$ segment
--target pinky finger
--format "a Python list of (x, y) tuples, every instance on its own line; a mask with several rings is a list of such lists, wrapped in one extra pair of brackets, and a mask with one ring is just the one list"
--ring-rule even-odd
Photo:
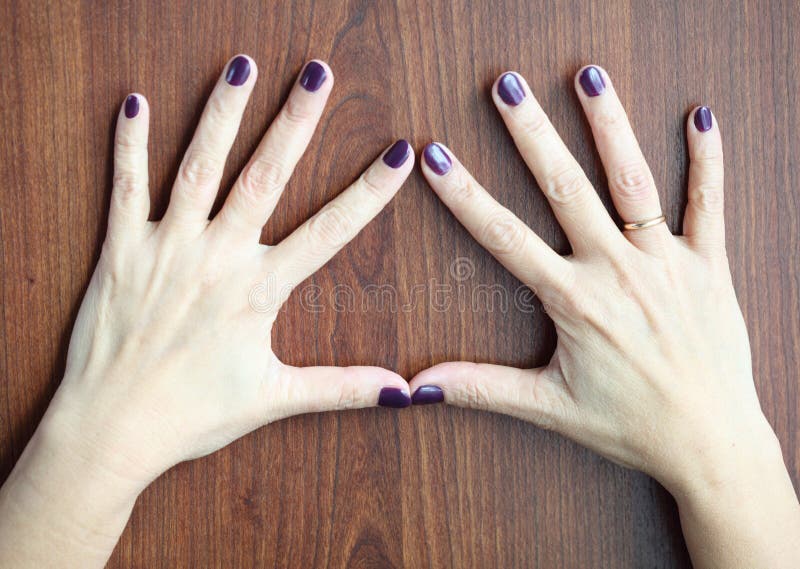
[(147, 146), (148, 136), (149, 110), (146, 99), (141, 94), (131, 94), (126, 99), (118, 115), (114, 146), (114, 170), (112, 194), (110, 207), (108, 237), (114, 239), (131, 232), (135, 232), (143, 228), (149, 215), (148, 164)]
[(707, 107), (698, 107), (690, 114), (687, 127), (688, 146), (690, 159), (688, 189), (688, 202), (684, 222), (684, 234), (693, 248), (702, 254), (713, 257), (724, 255), (725, 247), (724, 213), (723, 198), (724, 175), (722, 143), (718, 125), (711, 112)]
[(441, 393), (444, 401), (452, 405), (507, 414), (531, 422), (540, 427), (550, 429), (554, 428), (563, 411), (568, 395), (562, 385), (546, 376), (546, 368), (521, 369), (497, 365), (465, 362), (448, 362), (431, 367), (417, 374), (409, 383), (414, 404), (431, 402), (435, 393)]

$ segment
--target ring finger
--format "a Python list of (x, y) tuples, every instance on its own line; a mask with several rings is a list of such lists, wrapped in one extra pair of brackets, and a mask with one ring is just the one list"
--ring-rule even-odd
[[(597, 148), (607, 174), (610, 192), (616, 208), (625, 223), (635, 223), (655, 219), (663, 215), (658, 194), (651, 172), (646, 162), (622, 105), (606, 72), (597, 66), (587, 66), (577, 73), (575, 87), (591, 127)], [(626, 231), (627, 237), (640, 247), (654, 246), (671, 233), (664, 222), (642, 230)]]
[(168, 209), (162, 222), (167, 227), (192, 227), (203, 230), (208, 222), (208, 216), (216, 196), (226, 160), (239, 128), (242, 116), (256, 79), (256, 64), (248, 57), (239, 54), (230, 61), (208, 100), (192, 140), (181, 163), (173, 189)]
[(600, 248), (611, 250), (625, 244), (611, 218), (585, 174), (560, 137), (524, 80), (518, 73), (510, 72), (504, 74), (496, 81), (493, 91), (493, 99), (523, 158), (531, 170), (552, 207), (576, 254)]
[(233, 234), (258, 240), (262, 227), (274, 209), (291, 175), (310, 142), (332, 88), (333, 78), (329, 67), (323, 62), (313, 60), (307, 63), (281, 111), (269, 128), (256, 151), (240, 175), (218, 217), (214, 222)]

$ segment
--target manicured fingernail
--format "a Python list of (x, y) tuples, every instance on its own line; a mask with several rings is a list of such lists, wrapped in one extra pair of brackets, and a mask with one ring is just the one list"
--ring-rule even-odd
[(233, 86), (241, 86), (246, 82), (250, 74), (251, 69), (249, 59), (243, 56), (238, 56), (230, 62), (225, 78), (228, 83)]
[(411, 399), (407, 393), (398, 388), (387, 387), (380, 390), (378, 403), (380, 406), (394, 408), (403, 408), (411, 405)]
[(383, 158), (384, 163), (395, 169), (399, 168), (408, 158), (410, 154), (410, 144), (405, 140), (399, 140), (394, 143), (384, 155)]
[(139, 98), (135, 95), (129, 95), (126, 99), (124, 107), (124, 110), (126, 118), (131, 119), (137, 116), (139, 112), (140, 107)]
[(304, 89), (310, 92), (315, 92), (320, 88), (327, 78), (327, 74), (325, 68), (320, 64), (314, 61), (310, 61), (303, 70), (299, 83)]
[(498, 83), (498, 93), (500, 97), (507, 105), (516, 106), (525, 98), (525, 92), (522, 84), (514, 73), (505, 73), (500, 79)]
[(579, 82), (587, 96), (594, 97), (603, 93), (605, 89), (605, 84), (601, 72), (597, 67), (589, 66), (582, 71), (579, 78)]
[(708, 107), (702, 106), (695, 111), (694, 120), (694, 124), (698, 131), (703, 132), (709, 131), (713, 125), (713, 117), (711, 111)]
[(439, 145), (435, 143), (431, 143), (426, 146), (423, 153), (426, 164), (438, 175), (443, 175), (450, 171), (452, 164), (451, 160), (445, 150)]
[(412, 397), (412, 403), (415, 405), (419, 405), (440, 403), (444, 401), (444, 393), (440, 387), (432, 385), (426, 385), (418, 388), (414, 393)]

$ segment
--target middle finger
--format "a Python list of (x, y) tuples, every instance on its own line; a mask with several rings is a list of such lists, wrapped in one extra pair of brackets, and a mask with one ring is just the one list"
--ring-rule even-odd
[(328, 65), (320, 61), (313, 60), (307, 63), (281, 111), (269, 128), (251, 159), (241, 173), (217, 218), (213, 223), (234, 234), (258, 240), (263, 226), (275, 207), (291, 175), (310, 142), (321, 116), (333, 84), (333, 77)]
[(576, 254), (601, 246), (607, 249), (619, 245), (623, 240), (620, 233), (582, 169), (565, 145), (522, 77), (510, 71), (502, 75), (496, 82), (492, 91), (494, 101), (523, 158), (534, 175), (552, 207)]

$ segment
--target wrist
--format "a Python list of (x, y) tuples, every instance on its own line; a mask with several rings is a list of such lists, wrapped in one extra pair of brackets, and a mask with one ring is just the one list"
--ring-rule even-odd
[(697, 567), (795, 567), (795, 559), (800, 546), (800, 506), (783, 458), (778, 440), (770, 428), (754, 427), (748, 437), (740, 436), (735, 443), (721, 444), (706, 454), (680, 483), (668, 488), (676, 499), (687, 546)]
[(99, 414), (84, 410), (73, 390), (62, 384), (41, 422), (34, 437), (37, 441), (37, 454), (66, 471), (79, 472), (93, 487), (107, 492), (110, 498), (120, 500), (134, 500), (158, 474), (151, 471), (128, 454), (116, 435), (118, 429), (108, 421), (97, 421)]
[(88, 562), (85, 566), (104, 566), (126, 524), (139, 493), (145, 486), (140, 479), (122, 476), (111, 468), (102, 453), (93, 451), (75, 436), (78, 432), (73, 425), (66, 424), (61, 409), (51, 406), (33, 436), (0, 492), (0, 561), (25, 566), (43, 564), (56, 551), (66, 559), (82, 559)]
[(681, 467), (667, 476), (657, 477), (675, 498), (679, 505), (732, 497), (741, 492), (750, 492), (768, 479), (788, 479), (787, 473), (779, 441), (766, 419), (761, 415), (736, 434), (714, 437), (711, 441), (696, 445), (688, 444), (682, 449), (684, 455)]

